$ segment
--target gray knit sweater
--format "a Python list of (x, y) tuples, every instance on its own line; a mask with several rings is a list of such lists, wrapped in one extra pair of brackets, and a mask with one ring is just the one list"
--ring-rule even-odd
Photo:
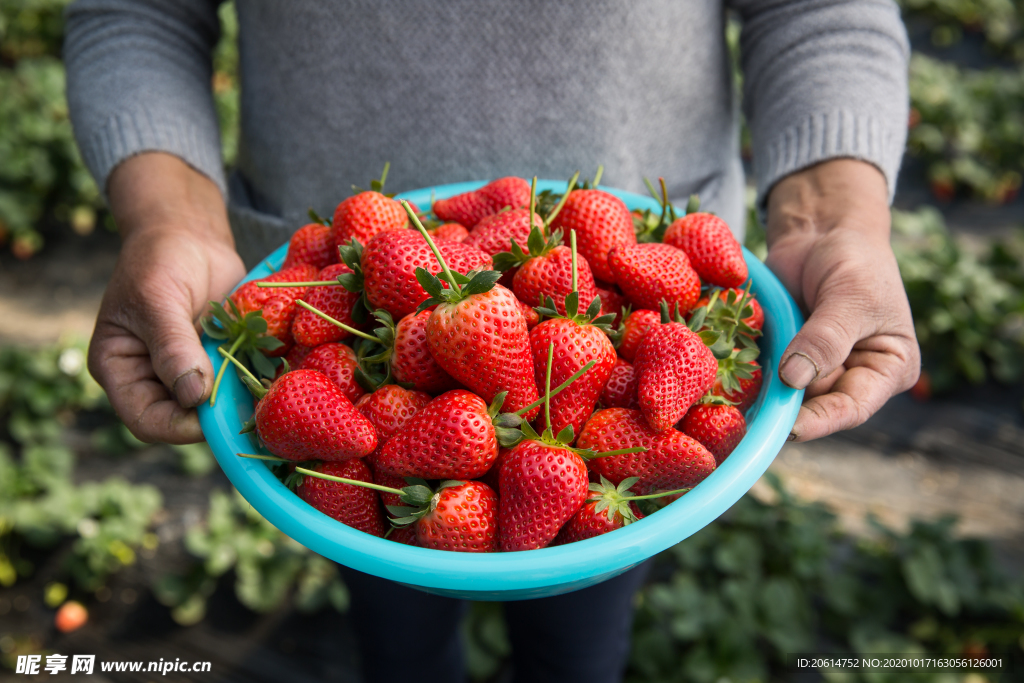
[(241, 140), (237, 173), (225, 178), (211, 93), (211, 51), (218, 37), (217, 3), (212, 0), (78, 0), (68, 11), (65, 50), (71, 116), (85, 162), (102, 188), (117, 163), (147, 149), (173, 153), (215, 181), (228, 197), (240, 251), (249, 265), (288, 238), (311, 207), (325, 214), (390, 161), (389, 191), (508, 175), (566, 178), (577, 168), (591, 175), (599, 163), (605, 166), (604, 184), (643, 192), (642, 177), (665, 177), (674, 200), (699, 192), (704, 205), (742, 231), (744, 181), (738, 146), (739, 112), (724, 34), (727, 8), (742, 18), (743, 106), (753, 135), (754, 169), (761, 198), (782, 176), (831, 157), (853, 157), (872, 162), (885, 173), (892, 194), (906, 136), (908, 41), (892, 0), (503, 0), (336, 0), (238, 0), (241, 78)]

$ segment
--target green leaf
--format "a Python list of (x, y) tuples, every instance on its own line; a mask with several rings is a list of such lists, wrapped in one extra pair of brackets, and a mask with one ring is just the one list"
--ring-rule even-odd
[(491, 290), (497, 282), (502, 276), (501, 271), (489, 270), (479, 272), (475, 274), (471, 281), (463, 287), (463, 296), (469, 296), (484, 293)]
[(442, 294), (444, 289), (439, 279), (421, 267), (418, 267), (415, 272), (416, 279), (427, 293), (433, 298), (438, 299), (442, 299)]

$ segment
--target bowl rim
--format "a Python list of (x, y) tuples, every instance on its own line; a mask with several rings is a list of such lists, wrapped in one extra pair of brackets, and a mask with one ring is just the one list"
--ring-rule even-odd
[[(214, 408), (207, 402), (199, 407), (199, 418), (205, 436), (220, 466), (236, 489), (258, 512), (289, 537), (317, 553), (359, 571), (430, 590), (497, 595), (549, 591), (560, 586), (583, 585), (620, 572), (685, 539), (721, 515), (755, 484), (776, 456), (791, 431), (804, 393), (785, 386), (776, 373), (783, 352), (803, 321), (799, 308), (776, 277), (752, 254), (744, 248), (755, 294), (765, 313), (765, 335), (761, 339), (763, 387), (748, 415), (748, 432), (734, 452), (707, 479), (677, 501), (644, 519), (611, 533), (567, 545), (522, 552), (477, 554), (441, 551), (409, 546), (370, 535), (344, 525), (311, 507), (283, 485), (262, 461), (237, 457), (237, 452), (253, 452), (255, 442), (237, 432), (252, 413), (252, 398), (234, 373), (226, 373)], [(396, 195), (422, 207), (430, 205), (431, 197), (445, 198), (483, 186), (486, 180), (429, 187)], [(630, 209), (661, 209), (654, 199), (622, 190), (599, 186), (624, 200)], [(287, 249), (287, 242), (246, 275), (244, 282), (270, 274), (268, 263), (279, 268)], [(218, 343), (204, 335), (203, 344), (215, 367), (219, 367)], [(538, 190), (565, 190), (566, 181), (538, 180)]]

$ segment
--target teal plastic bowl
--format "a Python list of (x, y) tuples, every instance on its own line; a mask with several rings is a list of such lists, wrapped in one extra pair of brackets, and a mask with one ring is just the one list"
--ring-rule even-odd
[[(803, 394), (784, 385), (776, 373), (782, 353), (803, 322), (801, 314), (784, 287), (760, 261), (746, 252), (753, 290), (766, 316), (761, 358), (764, 380), (760, 396), (748, 415), (748, 433), (733, 453), (712, 475), (682, 498), (650, 516), (615, 532), (565, 546), (513, 553), (470, 554), (417, 548), (375, 537), (349, 527), (312, 508), (280, 483), (262, 461), (237, 457), (236, 453), (253, 451), (249, 436), (238, 434), (253, 412), (253, 399), (233, 372), (226, 372), (215, 407), (200, 405), (199, 416), (204, 434), (222, 469), (243, 497), (278, 529), (313, 551), (354, 569), (441, 595), (477, 600), (517, 600), (556, 595), (593, 585), (617, 575), (700, 530), (721, 515), (755, 484), (781, 449), (795, 421)], [(428, 188), (397, 195), (422, 207), (430, 206), (431, 194), (441, 199), (483, 186), (476, 181)], [(651, 198), (609, 188), (602, 188), (622, 198), (631, 209), (659, 208)], [(216, 369), (222, 363), (215, 341), (204, 337), (205, 347)], [(566, 181), (538, 181), (539, 190), (565, 191)], [(269, 264), (279, 268), (286, 254), (286, 244), (268, 257)], [(250, 272), (246, 280), (267, 276), (271, 271), (264, 264)]]

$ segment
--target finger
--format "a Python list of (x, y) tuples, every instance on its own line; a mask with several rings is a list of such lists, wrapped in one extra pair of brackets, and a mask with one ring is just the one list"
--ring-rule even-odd
[(860, 322), (865, 315), (851, 299), (840, 299), (833, 304), (826, 300), (822, 301), (787, 347), (780, 365), (780, 379), (794, 389), (805, 389), (814, 381), (828, 376), (843, 364), (856, 342), (862, 338)]
[(900, 337), (879, 336), (859, 344), (847, 360), (845, 371), (829, 375), (835, 378), (828, 392), (804, 400), (789, 440), (806, 441), (861, 425), (892, 396), (909, 387), (918, 372), (919, 358), (916, 345)]
[(810, 399), (830, 392), (837, 381), (847, 370), (842, 364), (831, 373), (823, 377), (817, 379), (807, 386), (804, 398), (805, 401)]
[(133, 435), (145, 442), (163, 442), (177, 444), (200, 442), (203, 438), (195, 409), (184, 409), (156, 376), (149, 358), (148, 351), (142, 341), (130, 333), (109, 324), (99, 323), (89, 350), (89, 369), (98, 382), (103, 386), (114, 409)]
[(149, 349), (152, 367), (156, 376), (171, 392), (183, 408), (193, 408), (207, 399), (212, 388), (213, 368), (210, 360), (201, 344), (195, 325), (190, 294), (182, 292), (179, 296), (155, 295), (146, 296), (143, 292), (143, 299), (148, 305), (134, 318), (137, 334)]

